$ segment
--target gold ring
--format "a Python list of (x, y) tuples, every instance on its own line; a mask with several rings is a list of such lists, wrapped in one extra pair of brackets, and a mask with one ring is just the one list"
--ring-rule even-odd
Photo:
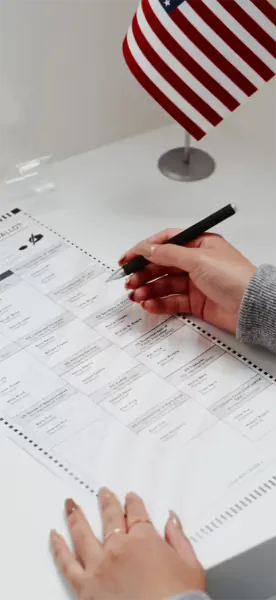
[(120, 528), (116, 528), (110, 532), (105, 536), (104, 541), (105, 542), (112, 536), (119, 533), (125, 533), (123, 534), (127, 533), (122, 529)]
[(128, 530), (129, 532), (133, 526), (138, 525), (136, 524), (146, 523), (152, 525), (153, 525), (150, 519), (147, 518), (139, 519), (138, 518), (135, 520), (129, 525)]

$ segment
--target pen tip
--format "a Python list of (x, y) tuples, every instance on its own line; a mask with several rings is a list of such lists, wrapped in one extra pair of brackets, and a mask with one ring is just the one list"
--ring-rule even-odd
[(106, 281), (106, 283), (120, 279), (124, 277), (125, 275), (124, 270), (121, 268), (119, 269), (113, 273), (112, 274)]

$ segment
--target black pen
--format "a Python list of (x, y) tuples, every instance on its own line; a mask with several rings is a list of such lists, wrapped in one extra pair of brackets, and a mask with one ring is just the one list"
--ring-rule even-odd
[[(184, 246), (193, 241), (209, 230), (235, 214), (238, 211), (234, 204), (229, 204), (192, 226), (173, 237), (164, 243), (175, 244), (173, 245)], [(112, 274), (107, 281), (117, 280), (141, 271), (151, 262), (142, 256), (138, 256), (127, 264)]]

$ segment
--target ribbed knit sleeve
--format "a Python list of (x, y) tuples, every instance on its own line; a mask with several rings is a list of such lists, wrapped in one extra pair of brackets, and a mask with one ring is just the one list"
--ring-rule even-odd
[(261, 345), (276, 353), (276, 267), (264, 264), (258, 268), (249, 285), (244, 295), (240, 313), (237, 334), (238, 339), (246, 343)]

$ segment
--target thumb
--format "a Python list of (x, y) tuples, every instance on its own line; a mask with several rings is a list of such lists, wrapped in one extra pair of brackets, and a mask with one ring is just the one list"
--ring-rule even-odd
[(190, 272), (196, 265), (201, 257), (201, 250), (198, 248), (188, 248), (170, 244), (151, 244), (148, 242), (143, 242), (136, 247), (135, 251), (137, 255), (142, 255), (151, 262), (158, 265), (169, 267), (176, 267), (185, 271)]

